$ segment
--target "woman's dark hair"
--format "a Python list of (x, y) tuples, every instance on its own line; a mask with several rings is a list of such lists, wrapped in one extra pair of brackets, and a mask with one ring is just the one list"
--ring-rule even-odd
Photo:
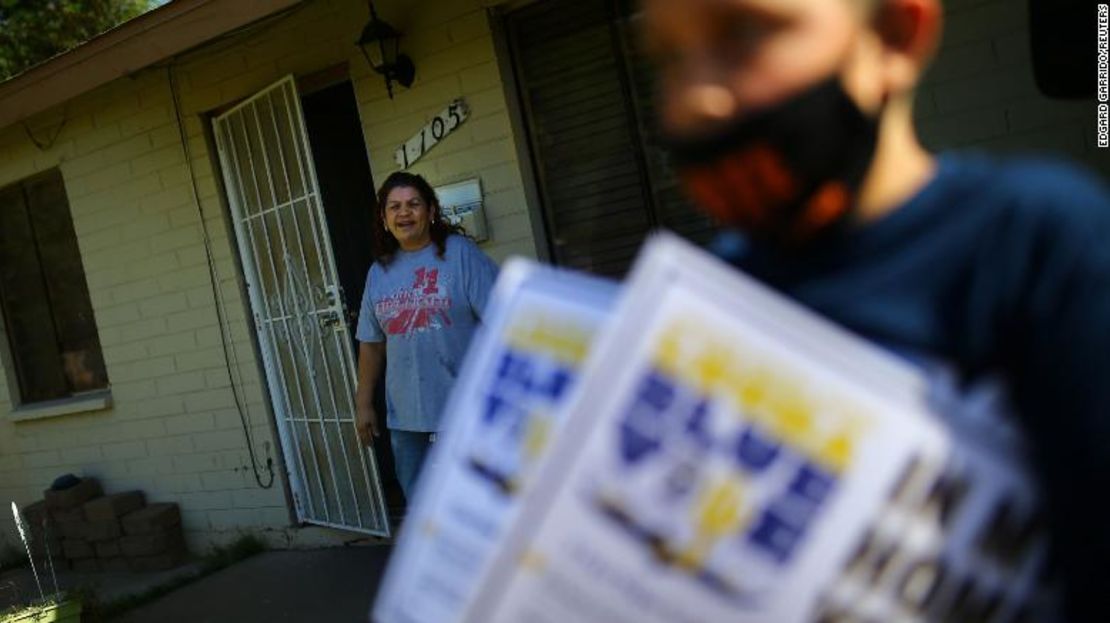
[(436, 256), (442, 259), (444, 255), (448, 236), (452, 234), (466, 235), (460, 226), (451, 224), (442, 217), (439, 201), (431, 185), (420, 175), (402, 171), (396, 171), (389, 176), (377, 192), (377, 213), (374, 222), (374, 232), (377, 243), (378, 255), (377, 260), (384, 268), (391, 263), (400, 247), (398, 242), (384, 225), (386, 203), (390, 193), (395, 189), (401, 187), (413, 188), (418, 192), (430, 211), (430, 232), (431, 238), (437, 249)]

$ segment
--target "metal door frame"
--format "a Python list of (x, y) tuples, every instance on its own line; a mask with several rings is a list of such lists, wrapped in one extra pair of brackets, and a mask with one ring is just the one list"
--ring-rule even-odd
[[(391, 533), (381, 480), (374, 454), (356, 442), (361, 460), (360, 468), (371, 504), (377, 504), (372, 514), (380, 520), (380, 528), (369, 528), (342, 523), (348, 514), (339, 495), (334, 496), (341, 515), (338, 522), (333, 520), (323, 497), (338, 490), (339, 484), (334, 473), (343, 466), (335, 461), (323, 427), (332, 424), (342, 440), (341, 403), (350, 409), (352, 420), (348, 433), (355, 436), (353, 421), (357, 367), (351, 347), (350, 335), (338, 289), (338, 274), (299, 97), (294, 76), (289, 74), (212, 118), (219, 160), (236, 235), (236, 246), (241, 259), (264, 368), (298, 520), (307, 523), (388, 537)], [(290, 312), (285, 309), (286, 301), (279, 297), (280, 317), (269, 312), (255, 259), (254, 234), (245, 226), (245, 222), (294, 205), (303, 200), (310, 206), (311, 241), (316, 245), (321, 274), (331, 283), (329, 308), (325, 310), (312, 309), (302, 313), (299, 307)], [(294, 153), (287, 156), (279, 145), (278, 153), (289, 196), (287, 202), (278, 203), (268, 154), (261, 153), (269, 188), (256, 187), (260, 211), (250, 216), (241, 204), (236, 189), (247, 192), (247, 179), (241, 172), (234, 142), (229, 146), (222, 127), (233, 133), (229, 119), (260, 100), (275, 96), (282, 98), (288, 114), (289, 132)], [(326, 397), (314, 382), (312, 397), (302, 396), (299, 386), (296, 391), (300, 403), (313, 399), (321, 415), (317, 421), (309, 418), (294, 419), (290, 409), (295, 397), (286, 385), (281, 361), (277, 353), (274, 322), (261, 322), (261, 318), (285, 323), (291, 351), (295, 346), (303, 352), (309, 345), (302, 335), (295, 336), (289, 320), (296, 318), (300, 329), (304, 315), (316, 322), (335, 322), (339, 328), (330, 331), (347, 372), (340, 370), (347, 396), (334, 396), (332, 371), (324, 354), (322, 360), (335, 409), (330, 419), (324, 416), (323, 402)], [(302, 421), (307, 432), (310, 421), (319, 423), (333, 485), (332, 491), (326, 491), (318, 462), (314, 462), (321, 496), (317, 499), (311, 489), (294, 424)], [(287, 160), (303, 159), (302, 181), (304, 194), (294, 199)], [(355, 486), (358, 480), (345, 450), (343, 454), (356, 518), (363, 523)], [(271, 265), (275, 258), (271, 244), (278, 241), (287, 255), (286, 234), (279, 221), (278, 238), (273, 238), (267, 231), (265, 243)], [(252, 176), (258, 173), (248, 141), (247, 154)], [(273, 200), (270, 206), (263, 209), (262, 193), (268, 189)], [(294, 219), (298, 241), (304, 240), (300, 220)], [(308, 263), (303, 253), (299, 263), (308, 276)], [(275, 135), (279, 135), (278, 121), (270, 110)], [(256, 113), (255, 122), (262, 143), (261, 121)], [(317, 449), (309, 433), (307, 438), (314, 457)], [(295, 373), (300, 374), (296, 361), (291, 357)], [(323, 517), (316, 508), (318, 503), (323, 506)], [(292, 116), (299, 118), (299, 132)], [(277, 271), (271, 268), (276, 280)]]

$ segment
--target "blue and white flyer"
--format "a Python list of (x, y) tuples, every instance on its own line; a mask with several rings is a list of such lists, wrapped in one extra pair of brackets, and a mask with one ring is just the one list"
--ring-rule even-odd
[[(1027, 478), (1002, 455), (960, 449), (957, 436), (927, 407), (925, 379), (914, 369), (761, 286), (673, 236), (661, 234), (647, 244), (609, 321), (602, 330), (560, 417), (564, 424), (466, 614), (468, 623), (727, 623), (829, 620), (953, 620), (950, 614), (1018, 615), (1043, 557), (1043, 543), (1025, 519), (1034, 505)], [(1009, 568), (993, 565), (992, 552), (1013, 557)], [(991, 542), (989, 528), (1007, 527)]]
[(503, 268), (488, 302), (483, 324), (471, 347), (445, 410), (444, 424), (410, 510), (373, 611), (373, 619), (382, 623), (447, 623), (461, 619), (506, 525), (513, 521), (521, 493), (529, 486), (534, 470), (560, 427), (556, 408), (570, 392), (596, 332), (610, 312), (618, 290), (615, 284), (590, 276), (544, 267), (526, 260), (512, 259)]

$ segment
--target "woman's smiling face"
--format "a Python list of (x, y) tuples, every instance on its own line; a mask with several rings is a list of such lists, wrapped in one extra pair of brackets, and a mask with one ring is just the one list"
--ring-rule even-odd
[(431, 242), (430, 228), (432, 213), (432, 207), (428, 205), (417, 189), (401, 185), (389, 192), (386, 202), (383, 216), (386, 228), (398, 242), (403, 251), (418, 250)]

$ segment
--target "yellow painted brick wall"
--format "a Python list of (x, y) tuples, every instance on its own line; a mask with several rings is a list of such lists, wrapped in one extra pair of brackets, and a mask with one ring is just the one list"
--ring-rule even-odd
[[(521, 179), (483, 1), (473, 0), (380, 3), (382, 15), (406, 32), (403, 48), (417, 63), (417, 83), (388, 100), (382, 81), (352, 44), (368, 16), (361, 0), (315, 0), (288, 14), (256, 25), (165, 64), (116, 81), (18, 125), (0, 129), (0, 187), (56, 166), (62, 170), (110, 380), (114, 405), (110, 410), (15, 423), (6, 416), (14, 401), (0, 374), (0, 500), (33, 501), (57, 474), (72, 472), (99, 477), (108, 490), (143, 489), (151, 500), (180, 501), (191, 546), (198, 549), (247, 529), (269, 529), (281, 543), (328, 541), (332, 535), (287, 531), (288, 511), (280, 484), (267, 491), (255, 486), (221, 339), (202, 233), (207, 228), (226, 316), (235, 384), (249, 417), (255, 449), (261, 460), (279, 455), (248, 324), (233, 240), (217, 184), (218, 166), (206, 143), (207, 112), (242, 99), (289, 73), (305, 75), (345, 61), (350, 64), (375, 180), (379, 182), (395, 167), (392, 151), (455, 97), (466, 96), (472, 109), (469, 120), (413, 167), (437, 185), (479, 175), (483, 180), (491, 240), (484, 248), (499, 261), (511, 253), (535, 255)], [(170, 70), (176, 78), (201, 209), (195, 203), (170, 94)], [(27, 136), (28, 131), (42, 144), (57, 134), (52, 146), (39, 150)]]
[(512, 254), (531, 256), (536, 254), (508, 111), (486, 7), (493, 2), (474, 0), (428, 0), (418, 3), (395, 2), (381, 6), (382, 16), (405, 32), (401, 50), (413, 58), (416, 68), (416, 80), (410, 89), (394, 86), (394, 99), (389, 99), (381, 76), (370, 71), (364, 58), (352, 58), (352, 72), (375, 179), (379, 183), (400, 166), (393, 160), (396, 148), (413, 136), (454, 98), (465, 97), (471, 110), (467, 121), (409, 168), (437, 186), (474, 177), (481, 178), (490, 241), (482, 248), (499, 261)]
[[(130, 79), (117, 81), (29, 121), (30, 132), (43, 143), (57, 132), (57, 141), (45, 151), (34, 146), (20, 125), (0, 132), (0, 185), (15, 182), (37, 171), (59, 166), (63, 175), (115, 403), (110, 410), (19, 422), (0, 415), (0, 497), (25, 503), (38, 498), (54, 477), (69, 472), (98, 477), (108, 491), (143, 489), (152, 501), (180, 501), (192, 546), (199, 549), (218, 537), (215, 509), (233, 508), (238, 492), (254, 490), (244, 436), (228, 378), (197, 212), (172, 111), (165, 68), (141, 71)], [(249, 411), (259, 455), (266, 457), (265, 445), (275, 449), (242, 309), (235, 292), (235, 271), (221, 222), (210, 217), (235, 350), (240, 358), (236, 384)], [(280, 480), (265, 507), (283, 514), (257, 513), (253, 525), (279, 527), (287, 523)], [(0, 410), (5, 416), (13, 404), (12, 388), (0, 387)]]

